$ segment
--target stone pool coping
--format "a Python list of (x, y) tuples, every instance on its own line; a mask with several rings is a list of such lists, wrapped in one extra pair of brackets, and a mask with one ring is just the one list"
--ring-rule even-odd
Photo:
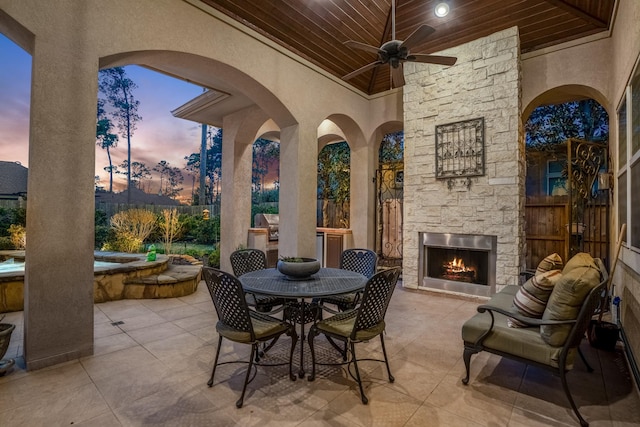
[[(185, 296), (195, 292), (201, 277), (201, 265), (171, 265), (169, 255), (158, 254), (155, 261), (146, 261), (146, 254), (132, 254), (117, 252), (94, 251), (94, 257), (96, 261), (117, 262), (122, 264), (111, 266), (104, 266), (94, 267), (94, 302), (98, 303), (123, 299), (154, 298), (168, 298)], [(24, 272), (0, 273), (0, 313), (11, 311), (20, 311), (24, 309)], [(19, 260), (25, 260), (25, 251), (12, 251), (2, 250), (0, 254), (0, 260), (12, 258)]]

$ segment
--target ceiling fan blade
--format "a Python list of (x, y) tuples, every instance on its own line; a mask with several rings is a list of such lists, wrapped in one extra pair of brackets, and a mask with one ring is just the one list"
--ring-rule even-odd
[(412, 54), (407, 57), (406, 61), (425, 63), (429, 63), (443, 65), (451, 66), (455, 64), (457, 60), (457, 57), (443, 56), (423, 54)]
[(383, 63), (380, 61), (376, 61), (374, 62), (366, 65), (342, 77), (343, 80), (348, 80), (356, 76), (369, 70), (374, 68)]
[(343, 43), (344, 45), (349, 47), (366, 51), (374, 53), (378, 53), (380, 49), (377, 47), (373, 46), (363, 43), (352, 40), (348, 40)]
[(405, 82), (404, 78), (403, 67), (401, 63), (398, 67), (391, 67), (391, 75), (393, 86), (394, 87), (400, 87), (404, 86)]
[(405, 41), (401, 44), (400, 48), (405, 48), (408, 50), (415, 46), (419, 45), (426, 40), (429, 36), (435, 32), (435, 29), (425, 24), (417, 28), (414, 32), (409, 35)]

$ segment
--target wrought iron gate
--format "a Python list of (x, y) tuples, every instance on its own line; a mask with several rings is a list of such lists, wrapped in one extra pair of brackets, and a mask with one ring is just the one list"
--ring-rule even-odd
[(379, 256), (379, 266), (402, 266), (402, 239), (403, 217), (403, 161), (394, 162), (381, 163), (376, 175), (377, 190), (376, 207), (376, 251)]
[(567, 178), (569, 221), (567, 226), (569, 257), (579, 252), (589, 252), (592, 256), (602, 258), (608, 264), (610, 210), (608, 182), (606, 188), (602, 188), (604, 183), (598, 180), (598, 176), (607, 176), (608, 154), (607, 146), (604, 144), (573, 139), (569, 139), (567, 146)]

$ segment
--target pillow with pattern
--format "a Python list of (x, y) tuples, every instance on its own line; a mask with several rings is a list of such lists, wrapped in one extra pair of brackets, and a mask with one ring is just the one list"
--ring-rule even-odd
[(539, 275), (552, 270), (563, 270), (563, 262), (561, 257), (557, 253), (553, 253), (544, 258), (538, 265), (536, 270), (535, 275)]
[[(513, 301), (513, 307), (517, 313), (523, 316), (539, 319), (543, 316), (547, 303), (555, 285), (562, 277), (562, 271), (555, 269), (536, 275), (528, 280), (517, 292)], [(526, 327), (529, 325), (512, 318), (508, 318), (507, 323), (509, 327)]]

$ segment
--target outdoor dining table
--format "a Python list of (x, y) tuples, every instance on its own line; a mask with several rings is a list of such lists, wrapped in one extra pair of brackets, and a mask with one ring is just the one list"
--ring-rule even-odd
[(305, 374), (304, 369), (304, 356), (305, 324), (316, 320), (321, 309), (314, 304), (306, 301), (308, 299), (314, 299), (355, 292), (365, 287), (367, 279), (364, 275), (352, 271), (333, 268), (322, 268), (316, 273), (305, 279), (292, 280), (284, 275), (274, 268), (269, 268), (246, 273), (239, 277), (245, 291), (250, 293), (273, 296), (294, 300), (299, 303), (285, 308), (289, 314), (289, 318), (300, 324), (300, 337), (302, 341), (300, 347), (299, 377), (303, 378)]

